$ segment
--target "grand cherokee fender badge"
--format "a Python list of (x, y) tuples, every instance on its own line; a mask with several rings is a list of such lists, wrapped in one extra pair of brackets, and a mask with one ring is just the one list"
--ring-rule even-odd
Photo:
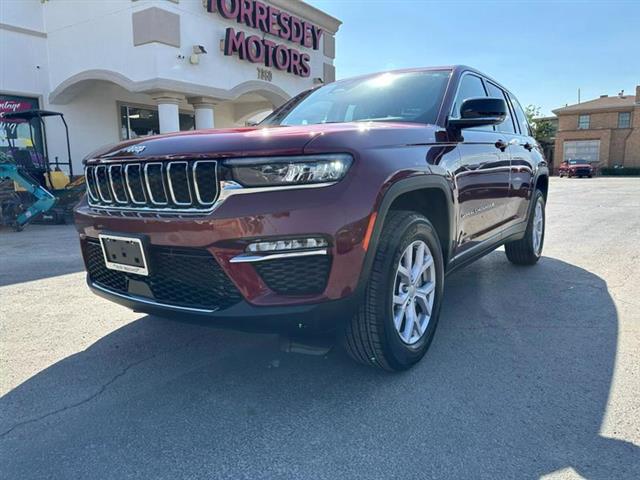
[(469, 211), (464, 213), (461, 217), (462, 219), (472, 216), (476, 215), (483, 212), (491, 209), (495, 207), (495, 203), (491, 201), (491, 203), (480, 206)]

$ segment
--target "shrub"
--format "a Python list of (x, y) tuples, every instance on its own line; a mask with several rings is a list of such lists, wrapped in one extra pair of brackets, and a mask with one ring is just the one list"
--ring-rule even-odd
[(640, 176), (640, 167), (622, 167), (618, 168), (608, 167), (604, 167), (599, 170), (600, 175), (605, 176)]

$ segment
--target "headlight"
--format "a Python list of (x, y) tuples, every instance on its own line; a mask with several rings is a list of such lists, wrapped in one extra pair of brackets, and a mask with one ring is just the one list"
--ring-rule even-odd
[(271, 157), (232, 159), (225, 162), (230, 169), (233, 180), (245, 187), (259, 187), (295, 185), (336, 182), (344, 176), (352, 162), (352, 157), (348, 154), (325, 154), (323, 155), (284, 157)]

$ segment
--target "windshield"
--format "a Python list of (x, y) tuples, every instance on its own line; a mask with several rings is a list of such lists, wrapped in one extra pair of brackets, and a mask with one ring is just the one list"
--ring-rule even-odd
[(582, 164), (586, 164), (590, 163), (586, 160), (582, 159), (571, 159), (570, 161), (569, 159), (569, 164), (574, 165)]
[(304, 93), (293, 99), (265, 119), (260, 125), (275, 125), (290, 126), (363, 121), (386, 121), (428, 123), (435, 123), (449, 76), (451, 71), (420, 71), (422, 72), (386, 73), (370, 77), (339, 81)]

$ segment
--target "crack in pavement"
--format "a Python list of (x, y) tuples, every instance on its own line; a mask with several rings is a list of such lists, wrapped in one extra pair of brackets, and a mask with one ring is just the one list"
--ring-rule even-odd
[(143, 363), (162, 355), (174, 353), (187, 347), (193, 343), (200, 336), (195, 336), (179, 347), (168, 351), (159, 352), (150, 356), (139, 360), (128, 365), (121, 371), (115, 375), (108, 381), (101, 386), (98, 391), (86, 398), (77, 402), (46, 413), (40, 416), (19, 422), (0, 434), (0, 440), (8, 435), (16, 429), (25, 425), (36, 423), (47, 418), (80, 406), (89, 402), (104, 393), (109, 386), (124, 375), (131, 369)]

